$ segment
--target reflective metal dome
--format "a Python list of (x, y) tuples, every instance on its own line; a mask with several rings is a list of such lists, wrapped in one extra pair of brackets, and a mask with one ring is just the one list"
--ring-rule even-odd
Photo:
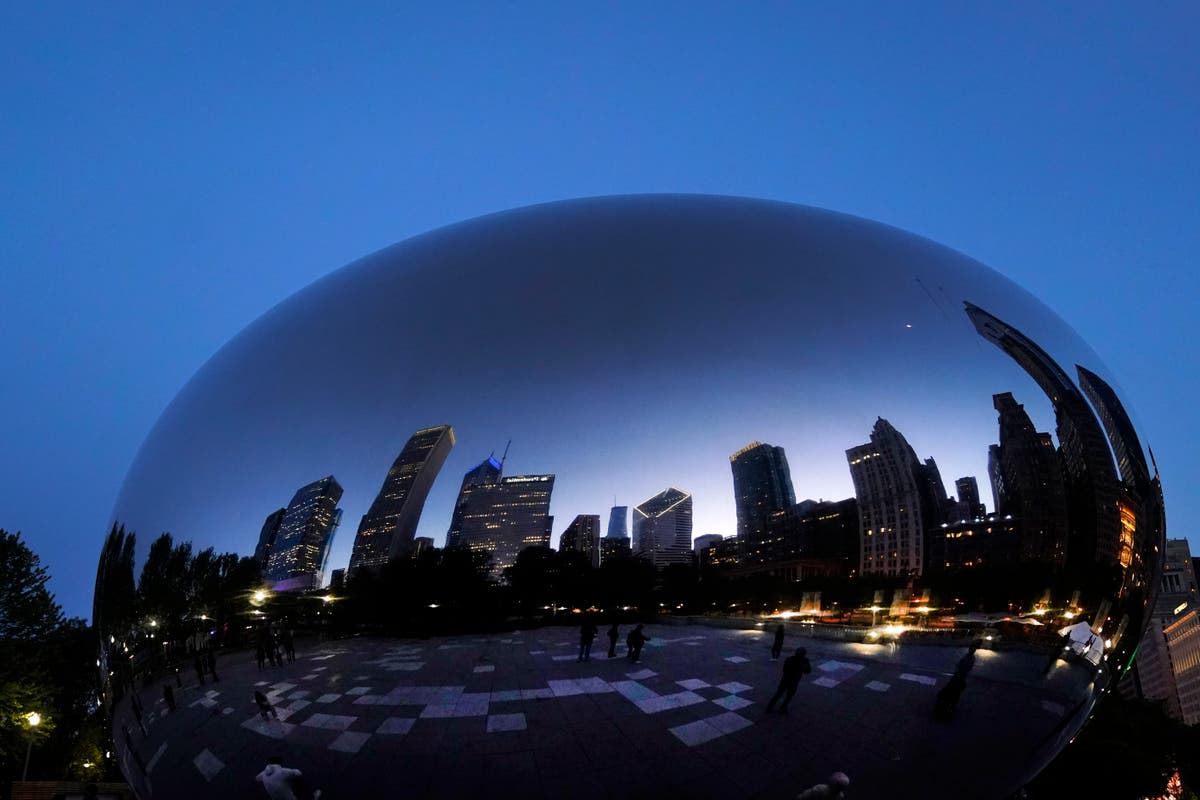
[(524, 208), (457, 224), (400, 243), (328, 275), (263, 315), (205, 363), (169, 406), (141, 448), (121, 491), (99, 565), (95, 609), (104, 691), (124, 772), (141, 798), (258, 797), (275, 782), (322, 789), (322, 797), (418, 796), (788, 797), (841, 771), (857, 796), (1008, 797), (1054, 757), (1131, 664), (1160, 566), (1165, 525), (1159, 481), (1114, 382), (1093, 352), (1049, 309), (991, 269), (936, 244), (876, 223), (807, 207), (739, 198), (660, 195), (585, 199)]

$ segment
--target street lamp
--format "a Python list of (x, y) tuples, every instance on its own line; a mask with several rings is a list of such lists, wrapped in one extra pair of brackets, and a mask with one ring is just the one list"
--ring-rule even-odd
[(30, 732), (29, 739), (22, 777), (22, 782), (26, 782), (29, 763), (34, 736), (34, 731), (41, 721), (41, 716), (36, 712), (31, 712), (25, 716), (30, 728)]

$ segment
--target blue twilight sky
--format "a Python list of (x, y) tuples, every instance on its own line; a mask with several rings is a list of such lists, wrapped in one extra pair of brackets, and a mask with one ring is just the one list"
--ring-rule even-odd
[(170, 399), (209, 356), (260, 313), (323, 274), (380, 247), (439, 225), (518, 205), (584, 195), (660, 191), (752, 195), (826, 207), (878, 220), (931, 238), (989, 264), (1047, 302), (1093, 346), (1120, 381), (1162, 469), (1171, 536), (1191, 536), (1200, 507), (1193, 404), (1199, 390), (1192, 319), (1200, 288), (1191, 263), (1200, 243), (1200, 57), (1192, 40), (1200, 15), (1194, 3), (1164, 3), (1149, 7), (1023, 4), (759, 5), (689, 3), (462, 5), (447, 10), (357, 3), (352, 12), (300, 5), (274, 11), (266, 5), (5, 5), (0, 11), (0, 256), (4, 290), (0, 300), (0, 527), (23, 531), (54, 574), (52, 586), (70, 614), (88, 615), (99, 541), (122, 479), (138, 446)]

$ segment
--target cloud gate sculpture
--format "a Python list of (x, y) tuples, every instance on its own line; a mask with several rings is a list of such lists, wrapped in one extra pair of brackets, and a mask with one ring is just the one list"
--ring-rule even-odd
[(1042, 303), (987, 267), (930, 241), (863, 219), (782, 203), (728, 197), (654, 195), (561, 201), (478, 218), (404, 241), (331, 273), (265, 313), (212, 357), (176, 396), (141, 447), (120, 493), (99, 563), (95, 604), (102, 683), (122, 770), (140, 798), (261, 797), (281, 783), (325, 796), (787, 797), (842, 771), (858, 796), (1009, 797), (1060, 752), (1129, 667), (1152, 602), (1165, 543), (1159, 476), (1112, 376), (1076, 334)]

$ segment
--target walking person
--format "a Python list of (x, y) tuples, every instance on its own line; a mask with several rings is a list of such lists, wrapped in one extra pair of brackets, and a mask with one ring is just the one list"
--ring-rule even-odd
[(802, 647), (796, 649), (795, 654), (785, 659), (780, 682), (776, 692), (766, 706), (767, 713), (773, 711), (776, 703), (782, 698), (780, 713), (787, 714), (788, 705), (794, 696), (803, 675), (811, 673), (812, 667), (806, 656), (806, 649)]
[(254, 695), (254, 699), (264, 720), (268, 720), (273, 715), (277, 721), (279, 717), (268, 697), (259, 690), (255, 690)]
[(638, 663), (644, 643), (651, 637), (646, 636), (643, 631), (644, 625), (639, 623), (626, 637), (626, 641), (629, 660), (633, 663)]
[(266, 651), (260, 635), (257, 642), (256, 651), (256, 660), (259, 671), (264, 669), (266, 657)]
[(163, 683), (163, 697), (169, 711), (173, 713), (176, 709), (176, 703), (174, 690), (169, 683)]
[(938, 721), (947, 722), (951, 720), (962, 694), (966, 687), (966, 679), (975, 664), (976, 652), (981, 644), (977, 639), (969, 646), (968, 651), (957, 663), (955, 671), (950, 680), (936, 695), (934, 709), (934, 716)]
[(289, 663), (295, 663), (295, 655), (294, 636), (291, 627), (287, 625), (282, 632), (282, 643)]
[(193, 649), (193, 656), (194, 668), (200, 684), (204, 686), (205, 682), (203, 661), (202, 663), (200, 651)]
[(211, 675), (214, 682), (219, 682), (220, 680), (217, 673), (216, 666), (215, 646), (210, 645), (206, 653), (206, 659), (208, 671)]
[(617, 623), (613, 623), (607, 633), (607, 636), (610, 642), (608, 653), (608, 658), (612, 658), (616, 657), (617, 644), (619, 637), (619, 629)]
[(771, 651), (772, 656), (772, 660), (778, 660), (780, 656), (783, 646), (785, 634), (784, 624), (780, 623), (775, 630), (773, 643)]
[(580, 647), (577, 662), (590, 661), (590, 651), (592, 644), (598, 633), (598, 628), (591, 620), (587, 620), (582, 625), (580, 631)]

